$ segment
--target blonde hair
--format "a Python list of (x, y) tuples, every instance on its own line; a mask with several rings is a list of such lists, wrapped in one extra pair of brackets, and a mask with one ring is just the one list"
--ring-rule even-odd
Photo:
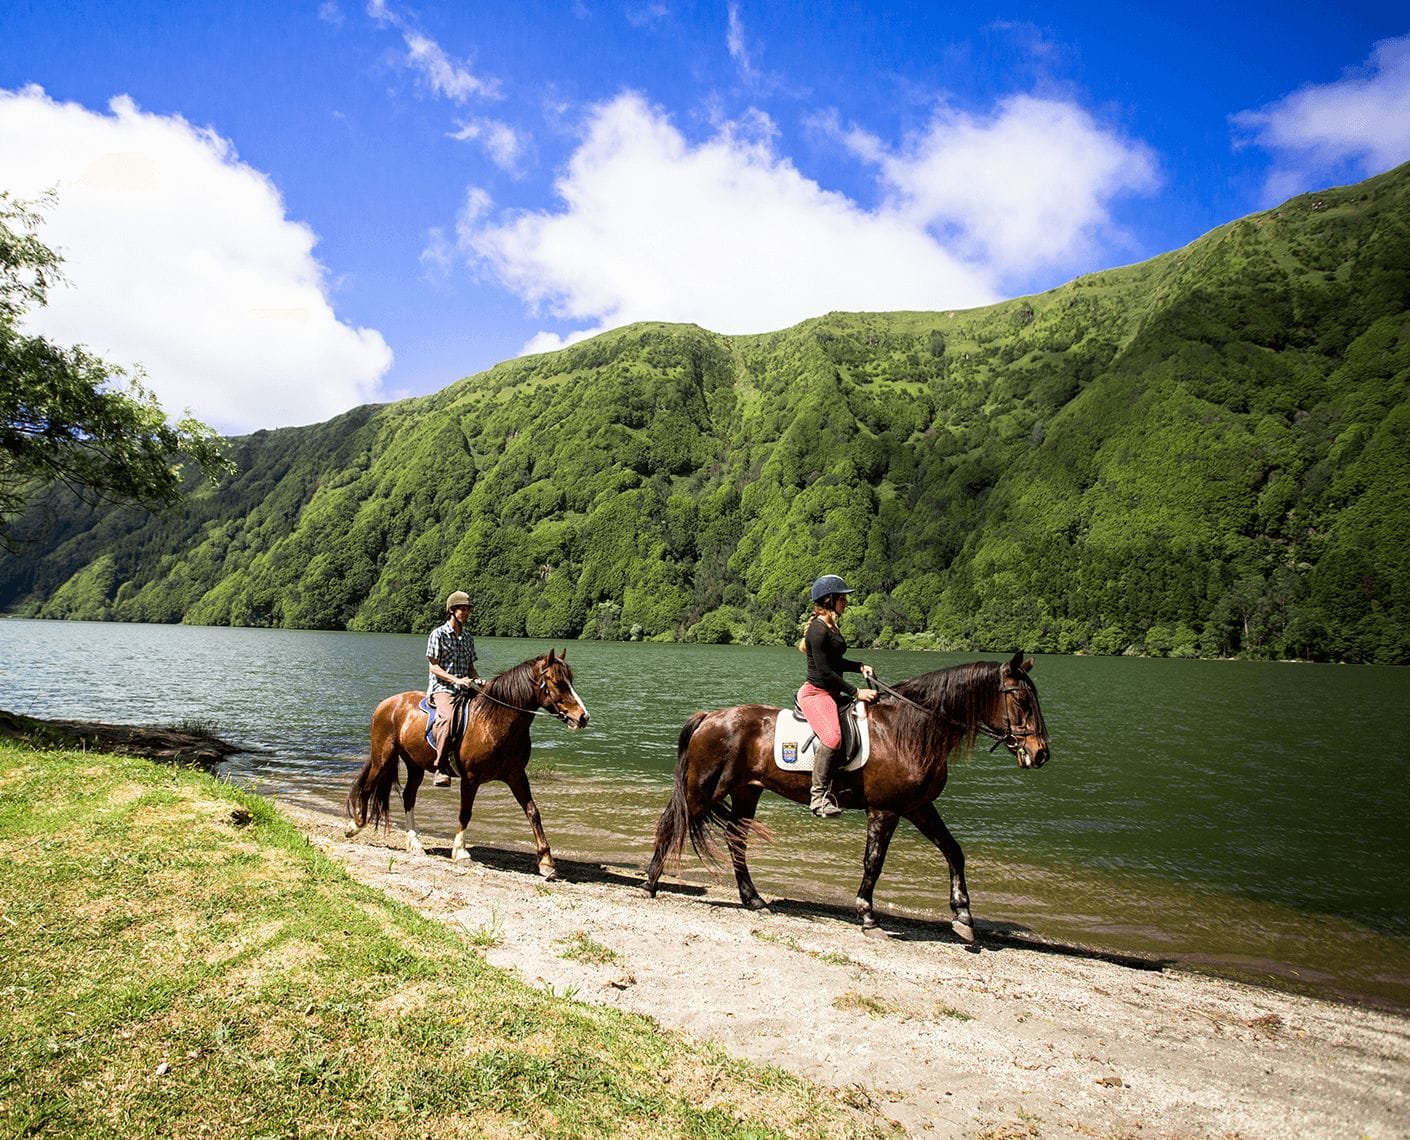
[(824, 605), (820, 602), (815, 604), (813, 612), (804, 624), (804, 637), (799, 640), (797, 648), (801, 652), (806, 652), (806, 631), (814, 619), (820, 619), (835, 633), (840, 634), (836, 610)]

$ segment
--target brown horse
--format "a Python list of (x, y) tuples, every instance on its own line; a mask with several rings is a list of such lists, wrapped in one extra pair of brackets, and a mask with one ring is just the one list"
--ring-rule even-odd
[[(588, 723), (589, 714), (572, 686), (573, 674), (564, 656), (553, 652), (524, 662), (487, 681), (473, 701), (456, 757), (461, 774), (459, 829), (453, 841), (452, 860), (469, 860), (465, 837), (477, 791), (487, 780), (505, 781), (525, 813), (535, 836), (540, 874), (549, 879), (556, 878), (556, 870), (525, 770), (531, 750), (530, 723), (541, 709), (553, 714), (575, 731)], [(406, 761), (407, 778), (402, 797), (406, 817), (408, 851), (424, 855), (415, 827), (414, 806), (418, 790), (436, 755), (426, 739), (427, 715), (418, 708), (424, 693), (415, 690), (387, 698), (376, 707), (371, 723), (371, 756), (355, 780), (346, 801), (350, 836), (369, 823), (390, 828), (390, 796), (399, 774), (399, 761)]]
[[(937, 670), (898, 684), (869, 708), (870, 756), (864, 767), (833, 780), (841, 807), (866, 809), (868, 816), (863, 874), (856, 902), (863, 929), (877, 928), (871, 897), (898, 819), (905, 817), (943, 853), (949, 866), (953, 930), (966, 941), (974, 941), (962, 850), (933, 805), (946, 784), (948, 759), (958, 748), (970, 749), (979, 734), (1006, 745), (1022, 768), (1038, 768), (1049, 759), (1049, 741), (1036, 689), (1028, 673), (1033, 663), (1018, 652), (1008, 662), (980, 662)], [(688, 837), (697, 853), (709, 859), (719, 854), (714, 831), (724, 834), (743, 905), (755, 910), (766, 907), (749, 876), (744, 850), (750, 833), (760, 828), (753, 818), (763, 789), (806, 805), (809, 799), (810, 773), (779, 769), (773, 758), (775, 707), (749, 705), (695, 714), (681, 730), (673, 795), (657, 825), (656, 844), (643, 889), (653, 898), (667, 858), (678, 859)]]

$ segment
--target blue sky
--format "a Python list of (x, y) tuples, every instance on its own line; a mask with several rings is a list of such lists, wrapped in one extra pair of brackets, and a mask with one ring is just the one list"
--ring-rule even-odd
[(31, 321), (32, 329), (136, 366), (172, 413), (187, 408), (227, 433), (318, 421), (357, 404), (426, 393), (506, 359), (638, 320), (690, 321), (722, 333), (767, 332), (831, 310), (955, 309), (1048, 289), (1085, 272), (1146, 259), (1295, 193), (1358, 180), (1410, 159), (1410, 17), (1402, 5), (1308, 3), (1066, 4), (568, 1), (501, 4), (348, 0), (102, 3), (6, 0), (0, 6), (0, 189), (28, 199), (54, 187), (41, 235), (65, 255), (69, 281)]

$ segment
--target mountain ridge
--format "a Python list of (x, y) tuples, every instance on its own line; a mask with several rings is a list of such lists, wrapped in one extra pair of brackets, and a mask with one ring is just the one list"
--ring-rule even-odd
[(231, 441), (238, 473), (220, 489), (194, 488), (182, 510), (162, 517), (90, 510), (53, 491), (29, 512), (30, 547), (0, 559), (0, 609), (32, 616), (422, 631), (452, 588), (476, 594), (479, 633), (792, 642), (812, 577), (838, 571), (865, 589), (849, 616), (853, 641), (949, 648), (1305, 658), (1406, 664), (1410, 656), (1410, 165), (1357, 185), (1306, 195), (1219, 227), (1176, 251), (977, 310), (825, 314), (770, 333), (726, 337), (693, 325), (640, 322), (549, 353), (506, 361), (424, 397), (355, 409), (322, 424), (254, 433)]

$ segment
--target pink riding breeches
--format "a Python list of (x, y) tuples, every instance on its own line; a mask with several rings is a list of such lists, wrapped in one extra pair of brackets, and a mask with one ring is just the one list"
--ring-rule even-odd
[(830, 748), (837, 748), (841, 742), (841, 729), (836, 699), (827, 691), (806, 682), (798, 692), (798, 703), (809, 724), (823, 745)]

